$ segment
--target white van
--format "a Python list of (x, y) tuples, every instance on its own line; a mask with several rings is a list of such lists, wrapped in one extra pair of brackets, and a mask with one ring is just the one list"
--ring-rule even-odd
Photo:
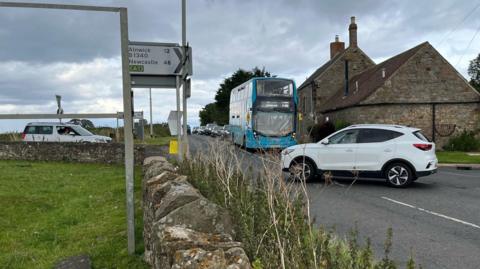
[(22, 140), (29, 142), (79, 142), (102, 143), (107, 143), (113, 141), (110, 137), (95, 135), (90, 132), (79, 125), (64, 123), (42, 122), (33, 122), (27, 124), (22, 135)]

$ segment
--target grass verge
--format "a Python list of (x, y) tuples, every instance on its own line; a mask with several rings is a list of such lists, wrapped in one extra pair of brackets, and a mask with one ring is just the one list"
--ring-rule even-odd
[(82, 254), (91, 256), (94, 268), (148, 268), (139, 255), (143, 254), (141, 196), (140, 190), (141, 170), (137, 168), (135, 179), (136, 234), (137, 252), (134, 256), (128, 255), (126, 248), (125, 191), (124, 170), (122, 166), (94, 164), (85, 164), (14, 161), (0, 161), (0, 268), (52, 268), (57, 261), (65, 257)]
[(147, 136), (143, 142), (139, 140), (140, 141), (134, 141), (139, 144), (157, 145), (161, 145), (161, 146), (165, 145), (169, 145), (170, 140), (176, 139), (176, 137), (169, 136), (163, 137), (157, 137), (151, 138)]
[(450, 163), (471, 164), (480, 164), (480, 155), (469, 155), (465, 152), (453, 151), (438, 151), (436, 153), (439, 163)]

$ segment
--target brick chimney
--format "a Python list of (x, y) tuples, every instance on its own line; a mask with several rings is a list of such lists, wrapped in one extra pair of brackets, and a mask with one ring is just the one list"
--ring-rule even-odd
[(337, 34), (335, 37), (335, 42), (331, 42), (330, 45), (330, 53), (331, 59), (335, 57), (335, 55), (344, 51), (345, 49), (345, 43), (339, 41), (339, 37)]
[(355, 16), (352, 16), (351, 18), (351, 22), (349, 26), (349, 47), (357, 47), (357, 25), (355, 22)]

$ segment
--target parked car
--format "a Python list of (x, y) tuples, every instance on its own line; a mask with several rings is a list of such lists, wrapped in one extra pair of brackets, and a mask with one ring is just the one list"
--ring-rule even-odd
[(210, 123), (205, 126), (204, 134), (206, 135), (215, 136), (214, 129), (218, 127), (219, 126), (215, 123)]
[(205, 135), (205, 126), (199, 126), (197, 132), (199, 135)]
[(22, 140), (30, 142), (80, 142), (103, 143), (111, 142), (113, 140), (109, 137), (97, 135), (90, 132), (84, 128), (78, 125), (65, 123), (41, 122), (34, 122), (27, 124), (22, 135)]
[(403, 187), (407, 186), (420, 177), (435, 173), (437, 169), (437, 158), (435, 154), (435, 144), (431, 142), (421, 133), (420, 129), (394, 125), (374, 124), (376, 125), (353, 125), (331, 134), (317, 143), (301, 144), (286, 148), (281, 154), (283, 170), (289, 172), (292, 178), (299, 180), (303, 179), (307, 181), (312, 179), (317, 175), (322, 174), (328, 171), (334, 176), (361, 177), (374, 177), (385, 178), (389, 185), (395, 187)]

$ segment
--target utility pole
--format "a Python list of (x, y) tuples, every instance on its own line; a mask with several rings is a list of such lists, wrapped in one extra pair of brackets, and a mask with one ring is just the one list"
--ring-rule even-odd
[(186, 90), (187, 85), (186, 81), (187, 73), (186, 61), (187, 57), (187, 49), (186, 44), (187, 46), (186, 35), (186, 0), (182, 0), (182, 39), (183, 57), (182, 62), (183, 60), (183, 66), (181, 74), (182, 74), (182, 82), (181, 80), (183, 91), (183, 137), (184, 151), (180, 151), (181, 153), (188, 157), (189, 151), (188, 139), (187, 128), (187, 88)]
[(150, 110), (150, 137), (153, 137), (153, 119), (152, 112), (153, 114), (152, 109), (152, 90), (153, 89), (149, 88), (149, 94)]
[[(56, 96), (57, 106), (58, 106), (57, 110), (57, 114), (62, 114), (64, 113), (63, 109), (61, 105), (61, 98), (63, 98), (59, 95), (54, 95)], [(62, 119), (60, 118), (59, 117), (59, 122), (62, 123)]]

